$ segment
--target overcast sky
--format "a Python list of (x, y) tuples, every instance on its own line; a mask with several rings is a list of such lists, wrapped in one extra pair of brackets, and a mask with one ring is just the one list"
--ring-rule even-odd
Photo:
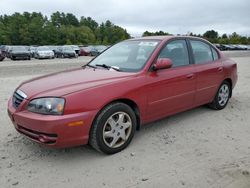
[(120, 26), (125, 27), (132, 36), (140, 36), (145, 30), (152, 31), (162, 30), (174, 34), (186, 34), (190, 32), (203, 34), (205, 31), (213, 29), (217, 31), (221, 34), (225, 33), (229, 34), (235, 31), (240, 34), (250, 36), (250, 0), (183, 0), (181, 1), (175, 0), (97, 0), (0, 0), (0, 14), (12, 14), (15, 12), (22, 12), (26, 11), (31, 12), (40, 12), (46, 15), (49, 15), (54, 12), (59, 11), (67, 13), (72, 13), (78, 17), (85, 16), (85, 17), (90, 16), (91, 17), (100, 23), (108, 19), (112, 22)]

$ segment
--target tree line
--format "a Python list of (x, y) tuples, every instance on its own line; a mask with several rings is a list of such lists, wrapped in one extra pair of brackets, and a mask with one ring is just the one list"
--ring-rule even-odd
[[(250, 44), (250, 37), (242, 36), (234, 32), (231, 34), (230, 35), (224, 34), (220, 36), (217, 31), (212, 30), (208, 30), (203, 34), (202, 35), (200, 34), (188, 33), (188, 35), (192, 36), (201, 37), (206, 39), (212, 43), (227, 44)], [(162, 31), (153, 32), (145, 31), (143, 34), (143, 36), (147, 36), (170, 35), (172, 34)]]
[[(48, 17), (42, 14), (43, 13), (33, 12), (15, 13), (11, 15), (0, 15), (0, 44), (17, 45), (53, 45), (76, 44), (113, 44), (126, 39), (131, 38), (130, 34), (123, 28), (114, 24), (108, 20), (100, 24), (90, 17), (85, 17), (83, 16), (79, 19), (71, 13), (65, 13), (57, 11)], [(188, 35), (202, 37), (213, 43), (228, 44), (250, 44), (250, 37), (242, 36), (234, 32), (230, 35), (224, 34), (220, 36), (217, 31), (210, 30), (202, 34), (198, 34), (188, 33)], [(168, 32), (160, 31), (153, 32), (145, 31), (142, 36), (163, 35), (171, 35)]]
[(114, 24), (108, 20), (100, 24), (90, 17), (83, 17), (83, 16), (79, 19), (74, 15), (70, 13), (66, 13), (56, 12), (52, 14), (49, 18), (41, 13), (33, 12), (31, 13), (27, 12), (21, 13), (15, 13), (11, 15), (0, 15), (0, 44), (17, 45), (52, 45), (75, 44), (113, 44), (120, 41), (130, 38), (130, 36), (127, 31), (123, 28)]

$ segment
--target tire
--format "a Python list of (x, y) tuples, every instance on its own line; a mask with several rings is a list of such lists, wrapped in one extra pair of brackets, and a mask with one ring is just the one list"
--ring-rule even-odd
[(231, 86), (228, 81), (223, 81), (218, 90), (214, 99), (212, 103), (209, 104), (209, 107), (216, 110), (220, 110), (224, 109), (227, 105), (230, 98), (230, 97), (232, 90)]
[(136, 128), (136, 117), (134, 111), (127, 105), (123, 103), (112, 103), (104, 108), (97, 116), (91, 128), (89, 144), (95, 149), (100, 152), (107, 154), (113, 154), (121, 151), (127, 147), (131, 141), (134, 135)]

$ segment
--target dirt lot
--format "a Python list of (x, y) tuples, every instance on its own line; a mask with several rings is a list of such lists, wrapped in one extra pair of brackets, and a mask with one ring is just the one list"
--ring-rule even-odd
[(250, 188), (250, 83), (250, 53), (232, 52), (226, 54), (235, 60), (238, 64), (239, 80), (227, 108), (221, 111), (215, 111), (205, 107), (194, 109), (144, 126), (135, 136), (130, 146), (122, 152), (111, 156), (107, 156), (99, 153), (87, 146), (78, 147), (69, 149), (52, 149), (36, 144), (17, 133), (8, 118), (6, 110), (7, 100), (20, 82), (35, 76), (79, 66), (87, 62), (90, 58), (67, 59), (52, 60), (12, 61), (6, 60), (0, 63), (0, 169), (0, 187), (4, 188), (11, 187), (22, 187), (26, 188), (43, 187), (68, 187), (75, 188), (84, 187), (89, 188), (98, 187), (160, 187), (215, 188)]

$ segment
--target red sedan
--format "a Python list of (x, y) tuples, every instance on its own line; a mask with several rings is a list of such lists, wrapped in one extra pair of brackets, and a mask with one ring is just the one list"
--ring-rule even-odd
[(91, 47), (80, 47), (79, 55), (82, 56), (90, 56), (91, 55), (90, 50), (91, 52)]
[(8, 103), (8, 113), (10, 118), (15, 126), (16, 130), (37, 142), (56, 147), (66, 147), (78, 145), (89, 144), (99, 151), (109, 154), (118, 152), (126, 148), (133, 138), (135, 131), (145, 124), (207, 103), (212, 108), (218, 110), (224, 109), (230, 98), (237, 79), (237, 64), (226, 57), (210, 43), (200, 38), (188, 37), (162, 36), (160, 37), (148, 37), (123, 41), (113, 46), (94, 59), (88, 64), (80, 68), (39, 77), (22, 83), (15, 91)]

